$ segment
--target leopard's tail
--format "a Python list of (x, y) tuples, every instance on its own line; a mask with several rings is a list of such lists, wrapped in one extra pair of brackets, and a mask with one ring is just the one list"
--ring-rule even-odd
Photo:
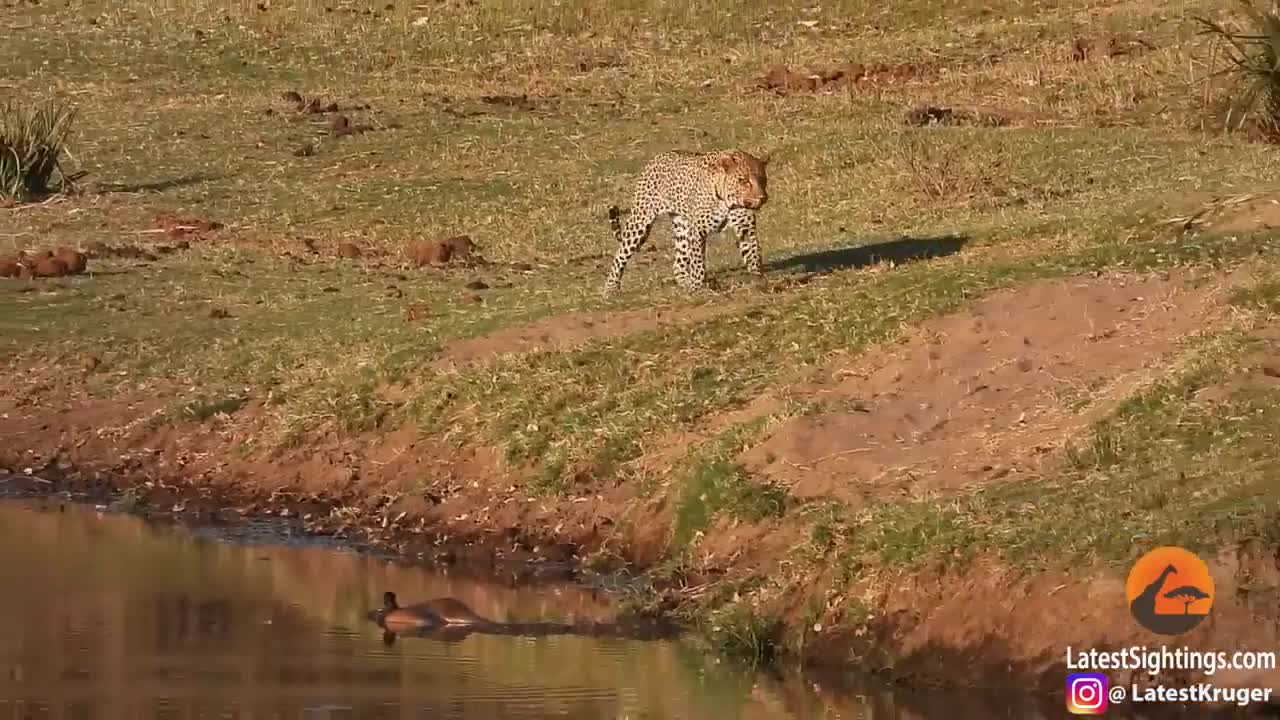
[(608, 215), (612, 230), (616, 238), (620, 240), (622, 232), (621, 222), (620, 218), (624, 212), (616, 205), (611, 205), (608, 210)]

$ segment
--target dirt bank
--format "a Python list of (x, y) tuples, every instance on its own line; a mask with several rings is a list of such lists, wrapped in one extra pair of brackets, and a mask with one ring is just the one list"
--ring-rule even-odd
[[(89, 396), (78, 377), (28, 367), (7, 381), (23, 390), (0, 399), (0, 463), (5, 487), (34, 491), (72, 490), (124, 498), (119, 507), (194, 514), (228, 521), (261, 515), (296, 518), (308, 531), (344, 537), (403, 555), (509, 575), (515, 583), (573, 576), (585, 565), (610, 569), (622, 560), (633, 572), (683, 557), (679, 571), (658, 573), (644, 607), (719, 622), (728, 606), (740, 617), (776, 619), (767, 641), (816, 663), (865, 665), (913, 681), (954, 685), (1034, 685), (1055, 691), (1063, 680), (1065, 649), (1161, 644), (1131, 620), (1124, 598), (1124, 565), (1099, 559), (1072, 567), (1022, 567), (980, 548), (967, 561), (848, 566), (803, 552), (820, 533), (806, 509), (833, 502), (855, 515), (868, 507), (972, 495), (976, 488), (1014, 487), (1053, 476), (1071, 463), (1071, 444), (1145, 388), (1182, 372), (1201, 331), (1237, 328), (1273, 351), (1274, 332), (1227, 301), (1253, 277), (1247, 268), (1228, 276), (1188, 272), (1057, 281), (996, 293), (959, 313), (931, 320), (893, 343), (852, 358), (835, 357), (819, 377), (798, 378), (785, 394), (817, 401), (813, 412), (781, 417), (781, 389), (704, 426), (703, 436), (753, 417), (768, 419), (765, 432), (740, 451), (745, 474), (787, 493), (785, 514), (753, 520), (718, 516), (685, 549), (673, 546), (677, 495), (616, 482), (577, 496), (536, 496), (525, 488), (536, 468), (510, 465), (496, 448), (447, 438), (424, 438), (413, 425), (350, 437), (310, 437), (283, 451), (245, 453), (245, 440), (270, 430), (276, 421), (266, 404), (250, 402), (231, 413), (200, 421), (175, 419), (166, 412), (181, 390), (110, 399)], [(1211, 557), (1218, 589), (1210, 621), (1171, 644), (1218, 651), (1280, 647), (1280, 550), (1272, 537), (1235, 537)], [(1248, 361), (1208, 388), (1270, 387), (1269, 366)], [(657, 441), (638, 463), (656, 471), (696, 438), (686, 434)], [(1218, 684), (1280, 686), (1280, 674), (1219, 673)], [(556, 329), (543, 320), (535, 333), (507, 332), (511, 338), (554, 336)], [(472, 340), (455, 358), (477, 359), (485, 343)]]

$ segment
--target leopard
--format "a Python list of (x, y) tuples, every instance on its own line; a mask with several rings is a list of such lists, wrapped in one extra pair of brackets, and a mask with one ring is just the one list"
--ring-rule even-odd
[(627, 264), (648, 239), (653, 224), (660, 216), (669, 215), (672, 227), (674, 280), (679, 287), (689, 292), (706, 288), (706, 245), (709, 237), (728, 227), (733, 230), (744, 266), (749, 274), (763, 278), (762, 258), (757, 236), (756, 213), (768, 202), (767, 169), (772, 154), (763, 152), (758, 156), (742, 150), (698, 151), (676, 149), (660, 152), (651, 158), (635, 181), (629, 209), (624, 220), (622, 210), (616, 205), (609, 206), (608, 215), (617, 247), (603, 290), (605, 296), (618, 292)]

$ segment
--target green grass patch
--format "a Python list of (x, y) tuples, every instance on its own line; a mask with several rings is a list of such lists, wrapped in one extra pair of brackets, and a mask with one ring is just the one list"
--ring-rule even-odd
[(782, 517), (785, 511), (786, 489), (761, 482), (751, 477), (741, 465), (732, 460), (747, 440), (761, 432), (766, 418), (740, 424), (693, 451), (688, 462), (689, 467), (681, 487), (675, 518), (672, 545), (678, 549), (686, 548), (698, 532), (704, 530), (722, 511), (742, 520), (753, 522)]

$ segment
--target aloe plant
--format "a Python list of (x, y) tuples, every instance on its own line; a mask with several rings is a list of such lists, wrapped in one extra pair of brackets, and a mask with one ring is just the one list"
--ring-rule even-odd
[(75, 116), (75, 110), (64, 104), (49, 102), (40, 107), (24, 108), (11, 101), (0, 109), (0, 199), (20, 201), (72, 189), (76, 179), (84, 174), (68, 175), (63, 169), (61, 161)]
[(1237, 128), (1243, 126), (1246, 119), (1261, 107), (1261, 120), (1268, 131), (1274, 135), (1280, 132), (1280, 17), (1273, 3), (1271, 10), (1262, 10), (1254, 6), (1252, 0), (1238, 0), (1246, 18), (1247, 32), (1237, 32), (1212, 19), (1202, 16), (1193, 18), (1203, 27), (1202, 32), (1225, 41), (1230, 66), (1218, 74), (1232, 74), (1243, 82), (1242, 92), (1233, 104), (1228, 120), (1229, 125), (1232, 117), (1238, 117)]

